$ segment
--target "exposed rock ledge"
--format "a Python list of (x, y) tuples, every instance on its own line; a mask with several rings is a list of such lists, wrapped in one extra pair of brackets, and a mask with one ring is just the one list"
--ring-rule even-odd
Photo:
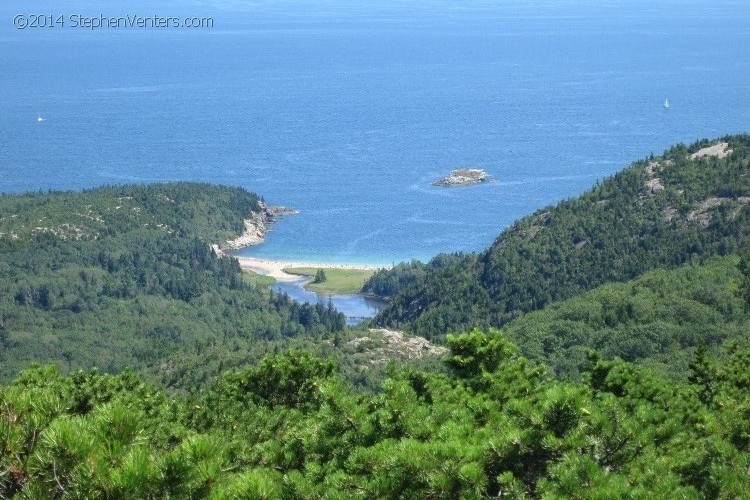
[(704, 157), (713, 156), (720, 158), (724, 158), (734, 151), (728, 148), (729, 144), (725, 142), (721, 142), (714, 145), (707, 147), (701, 149), (694, 153), (690, 155), (690, 159), (695, 159)]
[(348, 342), (348, 346), (355, 349), (360, 354), (368, 354), (370, 365), (383, 365), (392, 359), (409, 360), (435, 356), (441, 356), (447, 353), (449, 349), (433, 344), (423, 337), (415, 336), (406, 336), (403, 332), (384, 329), (369, 329), (368, 336), (355, 338)]
[(490, 176), (482, 169), (459, 169), (452, 171), (446, 176), (433, 182), (433, 185), (444, 187), (451, 187), (466, 186), (490, 181)]
[(244, 220), (244, 231), (239, 237), (227, 241), (220, 245), (212, 245), (213, 250), (218, 256), (222, 256), (225, 250), (236, 250), (257, 245), (263, 242), (271, 224), (279, 217), (298, 213), (296, 209), (280, 206), (267, 206), (261, 202), (261, 210), (253, 214), (251, 218)]
[(686, 221), (705, 227), (710, 225), (712, 221), (712, 217), (711, 210), (721, 205), (734, 205), (734, 209), (729, 215), (730, 220), (733, 220), (739, 213), (743, 206), (750, 204), (750, 197), (739, 197), (735, 200), (731, 198), (721, 197), (711, 197), (697, 203), (693, 210), (687, 214)]

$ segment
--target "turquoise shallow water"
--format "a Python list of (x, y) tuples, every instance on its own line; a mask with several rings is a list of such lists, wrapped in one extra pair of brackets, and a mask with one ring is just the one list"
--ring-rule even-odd
[[(384, 264), (446, 252), (480, 250), (517, 218), (547, 204), (573, 196), (632, 161), (680, 142), (750, 130), (750, 3), (720, 0), (685, 2), (502, 2), (390, 2), (350, 4), (341, 2), (206, 2), (191, 8), (130, 2), (126, 12), (215, 16), (214, 30), (120, 31), (14, 30), (9, 22), (20, 6), (0, 6), (0, 190), (8, 192), (89, 187), (111, 183), (196, 180), (239, 185), (264, 195), (268, 202), (296, 207), (301, 212), (276, 224), (266, 243), (245, 252), (260, 256), (295, 260)], [(447, 190), (430, 186), (431, 181), (455, 167), (485, 167), (499, 182), (468, 188)], [(22, 9), (119, 13), (111, 2), (31, 2)]]

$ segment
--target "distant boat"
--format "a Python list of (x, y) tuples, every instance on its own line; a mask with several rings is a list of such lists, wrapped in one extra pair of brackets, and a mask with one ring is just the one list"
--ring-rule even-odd
[(45, 120), (46, 119), (40, 116), (39, 115), (36, 121), (39, 122), (44, 122)]
[(665, 99), (663, 106), (666, 109), (670, 108), (669, 107), (669, 103), (668, 99)]

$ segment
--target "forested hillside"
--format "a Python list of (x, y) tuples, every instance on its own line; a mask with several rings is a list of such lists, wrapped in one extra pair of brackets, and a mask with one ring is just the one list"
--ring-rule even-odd
[(208, 244), (221, 242), (242, 232), (243, 220), (260, 208), (258, 196), (241, 189), (200, 184), (181, 183), (115, 187), (76, 192), (0, 196), (0, 380), (8, 380), (32, 362), (55, 363), (65, 370), (96, 367), (111, 373), (128, 367), (143, 370), (166, 385), (196, 387), (230, 367), (259, 359), (267, 349), (266, 342), (306, 334), (319, 335), (343, 329), (345, 317), (324, 305), (302, 305), (247, 283), (235, 259), (216, 257)]
[(690, 146), (678, 145), (658, 157), (647, 158), (598, 184), (581, 196), (541, 210), (520, 220), (501, 234), (490, 248), (477, 256), (440, 257), (439, 264), (398, 266), (394, 270), (377, 272), (366, 286), (367, 290), (393, 296), (389, 307), (375, 320), (380, 325), (408, 328), (412, 332), (432, 338), (478, 326), (500, 326), (523, 313), (539, 309), (550, 303), (576, 296), (607, 282), (626, 281), (655, 268), (672, 268), (711, 256), (742, 252), (750, 241), (750, 135), (738, 135), (711, 142), (701, 141)]
[(646, 365), (672, 378), (685, 381), (690, 375), (690, 364), (699, 348), (706, 347), (717, 355), (722, 351), (721, 346), (735, 344), (750, 345), (750, 324), (749, 303), (741, 294), (748, 285), (738, 266), (739, 259), (732, 257), (714, 257), (704, 263), (688, 265), (672, 270), (654, 270), (628, 282), (603, 285), (580, 296), (551, 304), (542, 310), (526, 314), (502, 327), (503, 334), (516, 343), (524, 354), (532, 360), (546, 364), (558, 377), (576, 379), (587, 362), (586, 351), (593, 348), (608, 359), (617, 358)]
[(0, 384), (0, 480), (0, 498), (490, 498), (750, 498), (750, 345), (750, 263), (746, 252), (750, 236), (750, 136), (735, 136), (720, 142), (675, 147), (663, 156), (639, 162), (581, 196), (520, 220), (481, 255), (440, 255), (427, 264), (411, 262), (374, 274), (367, 290), (393, 298), (377, 322), (402, 326), (446, 341), (449, 350), (420, 341), (409, 344), (400, 332), (351, 330), (331, 305), (300, 305), (253, 283), (232, 258), (216, 256), (209, 246), (240, 233), (244, 219), (262, 208), (258, 197), (241, 189), (188, 183), (111, 187), (81, 192), (0, 196)]
[(735, 350), (719, 365), (702, 352), (693, 360), (689, 384), (675, 384), (625, 362), (601, 360), (592, 354), (581, 383), (558, 382), (517, 354), (515, 348), (498, 334), (473, 333), (449, 339), (448, 376), (397, 369), (376, 396), (352, 394), (336, 373), (334, 366), (302, 352), (270, 357), (258, 365), (223, 375), (204, 393), (189, 398), (169, 397), (131, 373), (109, 376), (90, 371), (64, 377), (52, 367), (28, 370), (0, 392), (0, 496), (42, 499), (65, 498), (302, 498), (747, 498), (750, 494), (747, 471), (750, 466), (750, 404), (749, 351)]

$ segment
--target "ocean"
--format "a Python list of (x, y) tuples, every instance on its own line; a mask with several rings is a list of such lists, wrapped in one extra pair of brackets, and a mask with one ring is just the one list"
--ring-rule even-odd
[[(301, 213), (278, 221), (264, 244), (244, 251), (247, 255), (305, 261), (384, 264), (445, 253), (483, 250), (511, 222), (544, 206), (575, 195), (632, 162), (676, 143), (750, 130), (750, 3), (742, 1), (525, 2), (369, 1), (149, 3), (73, 2), (37, 2), (0, 6), (0, 192), (86, 188), (107, 184), (192, 180), (237, 185), (261, 194), (269, 203), (294, 207)], [(14, 28), (13, 19), (17, 14), (211, 16), (214, 28), (132, 29)], [(430, 185), (436, 178), (461, 167), (484, 168), (497, 182), (452, 190)]]

